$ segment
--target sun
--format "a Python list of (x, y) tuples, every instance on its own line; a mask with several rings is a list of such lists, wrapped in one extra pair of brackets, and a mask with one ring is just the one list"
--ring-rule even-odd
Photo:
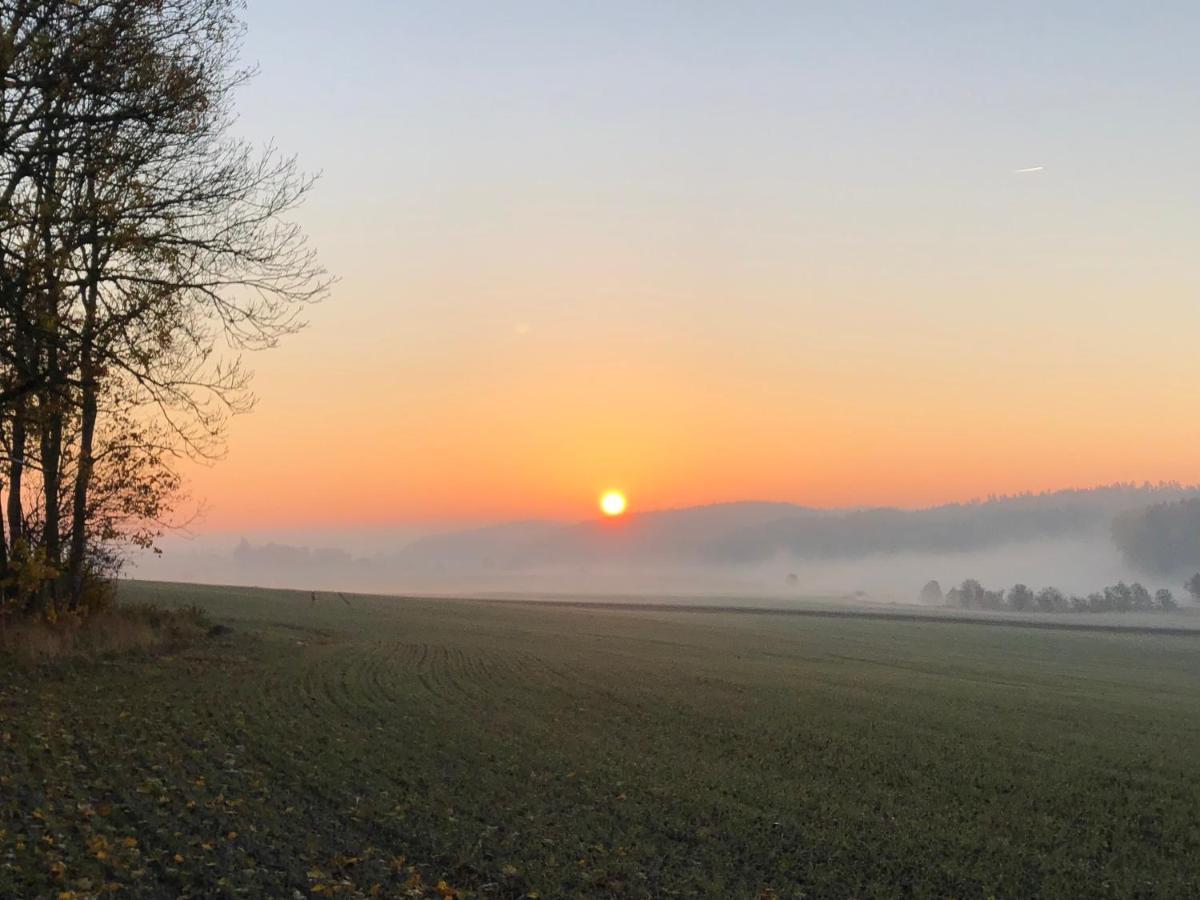
[(614, 517), (619, 516), (625, 512), (627, 506), (627, 502), (624, 494), (619, 491), (611, 490), (604, 493), (599, 500), (600, 508), (604, 515), (610, 517)]

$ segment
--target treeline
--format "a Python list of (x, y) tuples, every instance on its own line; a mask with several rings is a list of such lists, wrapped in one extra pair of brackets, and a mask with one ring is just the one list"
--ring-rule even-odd
[[(1141, 583), (1126, 584), (1122, 582), (1084, 596), (1067, 594), (1052, 586), (1036, 591), (1023, 584), (1018, 584), (1007, 590), (989, 590), (972, 578), (943, 594), (937, 581), (928, 582), (919, 599), (926, 604), (941, 602), (954, 608), (998, 611), (1055, 613), (1084, 612), (1148, 612), (1177, 610), (1179, 605), (1172, 592), (1164, 588), (1152, 593)], [(1200, 573), (1190, 578), (1185, 587), (1195, 600), (1200, 601)]]
[(250, 75), (236, 65), (242, 31), (239, 0), (0, 0), (0, 496), (0, 612), (45, 613), (83, 609), (89, 584), (101, 584), (120, 562), (123, 545), (149, 546), (168, 519), (180, 485), (173, 466), (180, 457), (219, 454), (225, 419), (253, 401), (239, 351), (271, 345), (298, 326), (297, 307), (323, 293), (326, 281), (299, 228), (285, 220), (312, 184), (287, 157), (253, 148), (231, 135), (233, 93)]
[(1200, 499), (1184, 499), (1176, 502), (1162, 503), (1139, 510), (1128, 511), (1117, 516), (1114, 520), (1112, 529), (1114, 541), (1128, 563), (1145, 572), (1167, 576), (1195, 570), (1200, 564)]
[(991, 498), (973, 503), (948, 505), (922, 510), (880, 509), (802, 512), (749, 526), (709, 542), (701, 548), (703, 557), (710, 561), (730, 563), (756, 562), (783, 555), (798, 559), (829, 559), (858, 558), (878, 554), (964, 552), (1035, 540), (1105, 536), (1116, 516), (1128, 510), (1140, 509), (1150, 503), (1196, 496), (1198, 488), (1171, 482), (1156, 484), (1118, 484), (1084, 490), (1072, 490)]

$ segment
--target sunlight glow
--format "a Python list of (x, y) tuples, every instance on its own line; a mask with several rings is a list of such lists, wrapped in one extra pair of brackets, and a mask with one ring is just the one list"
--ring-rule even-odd
[(626, 497), (619, 491), (612, 490), (605, 493), (600, 499), (600, 507), (604, 515), (611, 517), (619, 516), (625, 512), (627, 505)]

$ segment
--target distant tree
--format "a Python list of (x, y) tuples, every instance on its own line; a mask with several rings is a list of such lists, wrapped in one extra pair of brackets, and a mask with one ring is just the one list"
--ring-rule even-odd
[(985, 590), (979, 582), (973, 579), (968, 579), (963, 581), (959, 588), (961, 604), (962, 608), (983, 608), (985, 605)]
[(1036, 601), (1037, 608), (1043, 612), (1059, 612), (1066, 611), (1069, 607), (1067, 599), (1063, 592), (1053, 587), (1046, 587), (1037, 594)]
[(1139, 569), (1153, 574), (1164, 575), (1181, 572), (1200, 563), (1200, 499), (1192, 497), (1175, 502), (1163, 503), (1136, 510), (1130, 510), (1117, 515), (1113, 521), (1112, 532), (1115, 543), (1127, 561)]
[(922, 604), (933, 605), (941, 605), (945, 599), (940, 585), (937, 580), (930, 580), (923, 588), (918, 599)]
[(1106, 612), (1112, 610), (1114, 601), (1109, 590), (1102, 592), (1094, 592), (1088, 595), (1087, 601), (1088, 605), (1088, 610), (1092, 612)]
[(984, 590), (982, 601), (983, 608), (990, 610), (1003, 610), (1005, 607), (1005, 596), (1003, 591), (999, 590)]
[(945, 601), (947, 606), (958, 607), (964, 607), (963, 594), (960, 588), (954, 587), (949, 590), (945, 596)]
[(1135, 582), (1130, 587), (1132, 603), (1132, 608), (1137, 611), (1148, 611), (1154, 608), (1154, 601), (1153, 597), (1150, 593), (1141, 583)]
[(1007, 604), (1014, 611), (1020, 612), (1027, 611), (1033, 608), (1035, 601), (1035, 594), (1028, 586), (1019, 583), (1009, 590), (1007, 596)]
[(1105, 589), (1108, 608), (1120, 612), (1129, 612), (1133, 607), (1133, 594), (1130, 586), (1123, 582)]
[(1185, 582), (1184, 586), (1193, 600), (1200, 602), (1200, 573), (1196, 573)]
[(1155, 602), (1157, 607), (1164, 611), (1169, 611), (1177, 609), (1178, 605), (1172, 593), (1169, 589), (1164, 588), (1158, 590), (1155, 595)]
[(1089, 602), (1088, 598), (1077, 595), (1072, 595), (1070, 599), (1070, 609), (1074, 612), (1087, 612), (1089, 608)]

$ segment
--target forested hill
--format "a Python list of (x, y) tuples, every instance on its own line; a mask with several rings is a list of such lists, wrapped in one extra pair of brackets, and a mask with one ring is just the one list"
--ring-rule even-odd
[(405, 568), (452, 565), (501, 569), (589, 562), (746, 564), (781, 556), (802, 559), (850, 559), (897, 552), (953, 553), (1047, 538), (1108, 538), (1115, 517), (1159, 503), (1200, 496), (1200, 487), (1164, 484), (1160, 485), (1114, 485), (1091, 489), (1017, 495), (919, 510), (881, 509), (816, 510), (788, 504), (736, 503), (636, 514), (618, 522), (596, 521), (567, 525), (544, 523), (497, 526), (418, 539), (405, 547), (393, 560)]

